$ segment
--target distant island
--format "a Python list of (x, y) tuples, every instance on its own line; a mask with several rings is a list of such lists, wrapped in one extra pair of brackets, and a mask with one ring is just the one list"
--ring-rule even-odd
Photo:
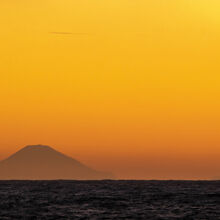
[(56, 180), (60, 179), (71, 180), (91, 180), (112, 179), (114, 178), (113, 174), (106, 172), (97, 171), (91, 168), (90, 168), (76, 160), (61, 153), (48, 146), (40, 145), (31, 145), (25, 147), (8, 158), (4, 160), (0, 161), (0, 180)]

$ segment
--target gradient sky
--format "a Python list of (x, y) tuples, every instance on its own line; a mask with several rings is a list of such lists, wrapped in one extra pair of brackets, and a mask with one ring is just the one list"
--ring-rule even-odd
[(0, 0), (0, 7), (0, 160), (29, 144), (47, 144), (98, 169), (113, 171), (119, 178), (160, 179), (203, 179), (220, 177), (220, 48), (220, 0), (214, 0), (57, 0)]

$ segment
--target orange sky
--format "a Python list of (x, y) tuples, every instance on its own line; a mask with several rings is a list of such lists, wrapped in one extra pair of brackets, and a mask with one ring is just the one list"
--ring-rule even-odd
[[(195, 179), (218, 178), (220, 169), (219, 157), (220, 153), (220, 55), (220, 0), (168, 0), (105, 0), (64, 0), (1, 0), (0, 6), (0, 160), (28, 144), (47, 144), (98, 169), (114, 171), (119, 178), (162, 179)], [(73, 34), (57, 34), (53, 32), (67, 32)]]

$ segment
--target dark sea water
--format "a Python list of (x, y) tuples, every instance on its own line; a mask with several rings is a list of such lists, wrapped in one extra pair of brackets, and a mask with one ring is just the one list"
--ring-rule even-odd
[(184, 219), (188, 220), (193, 219), (213, 220), (220, 219), (220, 181), (0, 181), (0, 220), (13, 219), (112, 219)]

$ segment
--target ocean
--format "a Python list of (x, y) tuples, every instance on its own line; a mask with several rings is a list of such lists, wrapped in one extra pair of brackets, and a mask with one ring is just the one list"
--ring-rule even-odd
[(0, 181), (0, 220), (17, 219), (31, 220), (37, 219), (41, 220), (60, 219), (58, 220), (67, 219), (89, 219), (93, 220), (100, 219), (141, 219), (146, 220), (150, 219), (160, 220), (164, 219), (207, 220), (215, 220), (220, 219), (220, 181), (125, 181), (116, 181), (107, 180), (103, 181)]

